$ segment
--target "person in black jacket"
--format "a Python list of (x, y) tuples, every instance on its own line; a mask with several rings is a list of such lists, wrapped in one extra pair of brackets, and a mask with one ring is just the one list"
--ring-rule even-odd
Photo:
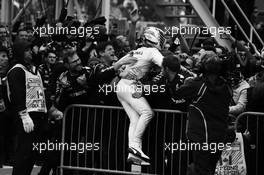
[(17, 148), (15, 156), (15, 162), (12, 174), (15, 175), (27, 175), (31, 173), (33, 167), (39, 153), (38, 144), (45, 142), (45, 128), (47, 120), (46, 115), (47, 110), (46, 105), (43, 83), (40, 75), (37, 69), (34, 65), (32, 61), (32, 51), (31, 44), (26, 41), (19, 41), (14, 44), (13, 48), (14, 54), (14, 59), (18, 62), (7, 72), (7, 81), (8, 97), (10, 101), (10, 110), (14, 112), (14, 118), (16, 127), (17, 137)]
[(224, 79), (221, 78), (220, 73), (222, 68), (220, 58), (213, 54), (206, 54), (201, 61), (201, 70), (202, 74), (198, 77), (192, 80), (187, 82), (175, 91), (173, 95), (174, 99), (184, 99), (192, 101), (189, 107), (189, 113), (187, 129), (187, 137), (189, 141), (189, 144), (201, 144), (200, 148), (196, 149), (192, 147), (193, 162), (188, 169), (188, 174), (194, 175), (214, 175), (216, 164), (221, 155), (221, 149), (209, 150), (201, 147), (206, 144), (210, 148), (212, 144), (224, 144), (227, 136), (229, 104), (231, 100), (232, 94), (230, 88)]
[(5, 164), (7, 153), (7, 145), (9, 146), (7, 142), (8, 141), (9, 141), (8, 137), (10, 137), (10, 118), (11, 118), (8, 114), (7, 107), (8, 101), (6, 89), (6, 74), (8, 69), (9, 63), (8, 51), (5, 47), (1, 46), (0, 47), (0, 169), (2, 166), (4, 162)]
[(92, 83), (93, 89), (91, 93), (89, 94), (90, 96), (93, 100), (93, 104), (115, 105), (116, 105), (120, 104), (119, 103), (113, 89), (110, 93), (104, 91), (107, 90), (102, 87), (108, 87), (114, 81), (117, 76), (118, 70), (120, 67), (113, 66), (113, 62), (117, 61), (117, 57), (115, 55), (115, 51), (112, 42), (106, 41), (108, 42), (102, 42), (97, 45), (96, 50), (98, 56), (90, 59), (88, 62), (88, 66), (92, 68), (93, 72), (93, 76), (91, 77), (90, 82)]
[[(89, 88), (87, 85), (86, 77), (89, 77), (90, 73), (89, 71), (84, 70), (81, 61), (79, 57), (74, 49), (69, 48), (64, 50), (63, 55), (63, 59), (64, 65), (67, 69), (59, 75), (55, 77), (57, 77), (56, 83), (51, 86), (57, 90), (52, 90), (51, 95), (51, 102), (52, 104), (49, 110), (49, 118), (52, 124), (51, 126), (50, 141), (55, 143), (56, 141), (61, 139), (62, 132), (61, 134), (62, 121), (60, 120), (63, 116), (62, 112), (66, 109), (66, 107), (72, 104), (85, 104), (88, 98), (87, 91)], [(60, 157), (60, 150), (48, 150), (46, 154), (44, 163), (38, 175), (45, 175), (50, 173), (51, 169), (53, 169), (53, 174), (55, 174), (57, 166), (59, 165)], [(71, 122), (69, 125), (70, 116), (66, 117), (67, 124), (66, 128), (71, 128)], [(66, 138), (70, 137), (66, 134)], [(56, 81), (52, 80), (53, 84)], [(83, 129), (81, 133), (84, 133)], [(73, 126), (77, 127), (76, 124)]]
[[(245, 133), (244, 135), (245, 156), (246, 160), (248, 175), (259, 174), (263, 174), (264, 172), (262, 166), (261, 167), (264, 157), (264, 151), (263, 147), (264, 141), (263, 137), (264, 131), (264, 120), (263, 116), (250, 116), (246, 117), (242, 117), (239, 121), (242, 127), (238, 129), (243, 133)], [(263, 109), (264, 103), (264, 71), (262, 71), (255, 75), (256, 82), (253, 86), (248, 89), (247, 90), (247, 98), (248, 100), (246, 108), (247, 111), (251, 111), (264, 113), (264, 107)], [(255, 145), (255, 148), (251, 146)], [(255, 168), (257, 164), (258, 168)], [(249, 132), (244, 132), (247, 130)]]
[(150, 84), (150, 86), (154, 86), (152, 88), (153, 90), (155, 86), (159, 86), (159, 91), (155, 92), (152, 92), (148, 97), (148, 94), (146, 94), (146, 98), (148, 98), (150, 102), (151, 100), (151, 105), (153, 108), (170, 109), (174, 109), (182, 111), (186, 111), (187, 109), (187, 104), (186, 100), (183, 99), (179, 100), (175, 100), (172, 96), (177, 89), (181, 86), (183, 85), (185, 80), (188, 79), (194, 76), (188, 75), (186, 76), (182, 75), (180, 61), (178, 56), (173, 54), (170, 54), (165, 57), (162, 64), (163, 68), (163, 69), (158, 75), (154, 76), (150, 82), (143, 83), (146, 85), (146, 84)]

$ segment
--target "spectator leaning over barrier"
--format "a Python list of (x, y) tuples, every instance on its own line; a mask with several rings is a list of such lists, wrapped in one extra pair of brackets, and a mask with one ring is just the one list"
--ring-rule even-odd
[(14, 58), (17, 62), (9, 71), (7, 75), (7, 83), (8, 95), (10, 102), (10, 106), (15, 113), (15, 120), (17, 131), (17, 151), (15, 157), (15, 162), (12, 175), (26, 175), (31, 174), (31, 172), (37, 157), (38, 150), (33, 148), (33, 144), (38, 144), (46, 140), (41, 137), (43, 137), (44, 129), (47, 121), (45, 115), (47, 111), (44, 92), (44, 89), (41, 77), (36, 67), (32, 63), (32, 53), (30, 43), (23, 41), (19, 41), (16, 43), (14, 43)]
[(97, 81), (107, 81), (112, 80), (114, 73), (115, 75), (115, 71), (114, 69), (110, 69), (113, 71), (107, 73), (103, 73), (106, 71), (104, 69), (113, 65), (113, 63), (117, 61), (117, 57), (115, 55), (115, 51), (112, 43), (108, 41), (104, 42), (102, 42), (98, 44), (96, 48), (97, 56), (97, 57), (89, 59), (88, 66), (89, 66), (96, 69), (100, 75), (99, 75), (96, 77), (100, 79)]
[(181, 86), (182, 86), (186, 78), (190, 78), (191, 76), (186, 77), (181, 74), (180, 75), (181, 68), (179, 56), (171, 54), (171, 55), (164, 57), (163, 62), (162, 64), (163, 68), (160, 74), (156, 76), (152, 79), (151, 84), (154, 88), (154, 86), (158, 86), (160, 88), (165, 88), (160, 90), (160, 92), (156, 93), (152, 93), (150, 98), (152, 102), (151, 105), (156, 108), (165, 108), (172, 109), (172, 108), (177, 110), (186, 111), (187, 109), (187, 104), (185, 100), (184, 99), (178, 100), (176, 100), (172, 97), (175, 91)]
[[(185, 77), (196, 77), (197, 75), (193, 72), (183, 65), (180, 65), (180, 71), (179, 73)], [(172, 55), (174, 55), (174, 53), (170, 51), (166, 50), (162, 50), (161, 52), (164, 57)], [(178, 55), (177, 53), (176, 55)]]
[(106, 42), (100, 42), (96, 48), (97, 54), (98, 56), (94, 58), (91, 58), (88, 63), (88, 66), (92, 68), (93, 74), (92, 78), (90, 82), (94, 88), (92, 89), (92, 93), (89, 93), (90, 96), (94, 103), (114, 105), (115, 104), (108, 104), (111, 103), (116, 103), (116, 98), (115, 94), (113, 90), (107, 94), (103, 91), (99, 89), (105, 85), (110, 85), (112, 81), (117, 75), (117, 70), (121, 67), (117, 66), (112, 66), (114, 62), (118, 61), (115, 55), (115, 50), (114, 50), (112, 42)]
[[(188, 81), (174, 92), (174, 99), (182, 99), (191, 100), (191, 103), (189, 107), (189, 113), (187, 129), (187, 137), (191, 145), (192, 144), (207, 144), (208, 146), (212, 144), (224, 144), (226, 140), (228, 123), (228, 117), (229, 105), (232, 96), (231, 89), (227, 84), (225, 80), (220, 77), (221, 67), (221, 60), (214, 54), (207, 54), (202, 57), (200, 64), (200, 71), (202, 74), (198, 77), (192, 80)], [(221, 155), (221, 149), (212, 150), (208, 149), (203, 150), (200, 146), (200, 149), (192, 149), (193, 162), (188, 169), (188, 173), (192, 175), (213, 175), (215, 171), (217, 161), (218, 161)]]
[(67, 69), (65, 72), (61, 73), (61, 74), (57, 80), (56, 87), (56, 96), (54, 102), (54, 107), (58, 108), (60, 111), (64, 111), (64, 110), (68, 105), (76, 103), (77, 104), (85, 104), (86, 101), (88, 97), (87, 96), (87, 91), (89, 87), (88, 86), (87, 81), (89, 78), (90, 74), (90, 70), (88, 67), (87, 69), (83, 67), (80, 59), (75, 50), (71, 48), (64, 50), (63, 59), (64, 64)]

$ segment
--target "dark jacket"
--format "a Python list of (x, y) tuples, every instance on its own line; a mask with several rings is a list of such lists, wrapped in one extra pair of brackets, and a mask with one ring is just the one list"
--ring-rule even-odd
[[(54, 102), (56, 94), (57, 80), (62, 73), (66, 71), (67, 71), (67, 69), (64, 65), (63, 63), (59, 62), (55, 64), (53, 68), (50, 76), (49, 77), (49, 81), (45, 96), (48, 100), (48, 102)], [(48, 108), (49, 108), (51, 104), (48, 104)]]
[(215, 83), (211, 83), (206, 77), (198, 77), (192, 81), (188, 82), (182, 86), (175, 92), (174, 97), (176, 99), (184, 99), (192, 101), (189, 107), (189, 113), (187, 129), (187, 136), (189, 140), (196, 142), (209, 142), (207, 143), (216, 142), (224, 142), (225, 140), (228, 123), (228, 115), (230, 100), (231, 102), (232, 93), (231, 89), (222, 78), (218, 78)]
[(17, 113), (18, 112), (26, 109), (26, 96), (25, 73), (23, 69), (18, 67), (17, 67), (13, 69), (8, 73), (7, 78), (10, 90), (10, 96), (11, 106), (10, 106), (13, 111)]
[(69, 71), (66, 71), (62, 73), (57, 80), (56, 85), (56, 90), (55, 105), (59, 110), (64, 111), (67, 106), (73, 104), (85, 104), (90, 100), (88, 95), (87, 92), (88, 92), (90, 87), (86, 85), (82, 85), (78, 83), (77, 78), (83, 75), (81, 71), (80, 74), (75, 75), (71, 75)]
[(252, 87), (248, 89), (247, 90), (247, 98), (248, 100), (246, 108), (247, 111), (262, 112), (264, 112), (264, 107), (263, 109), (264, 103), (264, 92), (263, 94), (264, 83), (260, 83), (262, 84), (258, 84), (256, 87)]
[(111, 66), (112, 65), (106, 65), (108, 64), (101, 59), (99, 58), (91, 58), (88, 63), (88, 66), (92, 68), (94, 77), (94, 83), (99, 84), (110, 83), (112, 79), (116, 76), (116, 72), (115, 71)]
[(0, 115), (2, 110), (2, 112), (6, 111), (7, 107), (9, 103), (8, 97), (7, 94), (6, 82), (6, 78), (1, 78), (0, 76)]
[(112, 83), (112, 82), (116, 76), (116, 72), (113, 67), (105, 62), (102, 58), (91, 58), (88, 62), (88, 66), (91, 67), (92, 71), (92, 75), (93, 76), (89, 77), (88, 84), (94, 89), (92, 89), (90, 94), (88, 95), (93, 99), (94, 99), (92, 103), (95, 104), (99, 104), (110, 105), (114, 106), (119, 104), (117, 97), (113, 89), (110, 93), (106, 94), (104, 90), (106, 90), (105, 88)]
[[(239, 121), (240, 126), (241, 124), (241, 128), (239, 128), (239, 131), (243, 132), (247, 129), (249, 130), (251, 137), (251, 141), (254, 143), (256, 143), (257, 133), (258, 130), (259, 141), (260, 139), (263, 144), (264, 140), (263, 138), (264, 130), (264, 119), (261, 115), (260, 117), (255, 116), (251, 116), (249, 115), (247, 119), (247, 117), (242, 117)], [(247, 111), (258, 112), (264, 113), (264, 107), (263, 109), (264, 103), (264, 94), (263, 90), (264, 86), (264, 83), (261, 83), (256, 86), (257, 87), (252, 87), (248, 89), (247, 90), (247, 100), (248, 100), (246, 109)]]
[(174, 109), (182, 111), (186, 111), (187, 107), (187, 103), (186, 100), (182, 99), (181, 100), (175, 99), (173, 97), (174, 92), (181, 86), (182, 86), (186, 77), (180, 74), (176, 75), (174, 79), (171, 81), (167, 80), (169, 79), (161, 73), (160, 74), (154, 77), (152, 81), (146, 83), (144, 83), (153, 87), (150, 89), (155, 89), (154, 85), (155, 86), (159, 88), (157, 92), (151, 91), (151, 95), (146, 95), (146, 97), (150, 103), (153, 108), (170, 109)]
[[(26, 89), (25, 80), (26, 82), (25, 75), (25, 71), (21, 68), (17, 67), (10, 70), (9, 71), (8, 75), (7, 73), (7, 78), (9, 86), (10, 94), (10, 103), (11, 101), (10, 109), (15, 112), (17, 113), (18, 112), (26, 109)], [(18, 63), (22, 64), (23, 65), (27, 68), (27, 66), (24, 60), (24, 53), (26, 49), (30, 48), (30, 43), (26, 41), (19, 41), (14, 43), (13, 48), (13, 62), (9, 65), (12, 67)], [(36, 72), (32, 72), (32, 73), (36, 75)]]

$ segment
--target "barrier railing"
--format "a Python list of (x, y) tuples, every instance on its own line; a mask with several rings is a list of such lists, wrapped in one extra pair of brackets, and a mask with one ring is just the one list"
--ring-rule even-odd
[[(264, 152), (263, 147), (264, 141), (263, 137), (264, 131), (264, 113), (258, 112), (244, 112), (237, 117), (235, 124), (235, 128), (236, 132), (243, 132), (244, 137), (245, 153), (247, 165), (247, 171), (251, 174), (256, 174), (254, 175), (263, 174), (262, 166), (264, 158)], [(263, 148), (260, 150), (261, 146)], [(260, 168), (262, 172), (258, 172), (260, 171)]]
[[(127, 132), (129, 125), (129, 120), (125, 112), (122, 107), (87, 105), (80, 105), (76, 104), (70, 106), (65, 110), (64, 114), (62, 136), (62, 143), (66, 144), (70, 144), (72, 149), (61, 149), (61, 156), (60, 175), (65, 171), (74, 171), (110, 174), (172, 174), (186, 174), (187, 168), (189, 161), (189, 152), (181, 150), (175, 149), (174, 144), (186, 141), (185, 135), (186, 117), (187, 114), (180, 111), (155, 109), (155, 115), (145, 133), (143, 141), (143, 150), (151, 159), (151, 166), (144, 167), (138, 172), (131, 172), (131, 166), (126, 162), (127, 156)], [(260, 141), (260, 133), (263, 133), (264, 128), (259, 126), (261, 123), (259, 117), (263, 117), (264, 113), (252, 112), (245, 112), (237, 117), (235, 123), (236, 132), (244, 131), (244, 138), (251, 141), (245, 141), (245, 145), (249, 145), (245, 153), (247, 162), (248, 172), (255, 174), (259, 174), (260, 163), (263, 162), (259, 149), (260, 145), (263, 145), (263, 139)], [(241, 120), (246, 116), (247, 120)]]
[(164, 110), (158, 109), (154, 110), (155, 116), (152, 120), (144, 135), (143, 142), (143, 150), (151, 159), (151, 165), (146, 167), (142, 167), (142, 172), (131, 172), (131, 166), (126, 161), (128, 155), (127, 150), (129, 119), (122, 107), (87, 105), (81, 105), (75, 104), (67, 107), (64, 113), (62, 136), (62, 143), (70, 145), (72, 146), (66, 149), (61, 149), (61, 155), (60, 174), (69, 171), (84, 171), (111, 174), (169, 174), (178, 175), (186, 174), (187, 167), (189, 160), (189, 152), (187, 151), (179, 150), (174, 147), (177, 143), (186, 141), (185, 133), (186, 127), (187, 113), (174, 110)]

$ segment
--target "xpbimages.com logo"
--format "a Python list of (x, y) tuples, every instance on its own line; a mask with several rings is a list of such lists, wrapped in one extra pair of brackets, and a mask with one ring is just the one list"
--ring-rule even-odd
[(67, 151), (78, 151), (78, 153), (83, 153), (86, 151), (98, 151), (100, 148), (100, 143), (81, 142), (77, 143), (71, 142), (72, 143), (60, 142), (56, 142), (58, 141), (52, 142), (48, 140), (47, 142), (35, 143), (33, 143), (33, 151), (37, 151), (40, 153), (44, 152), (45, 151), (55, 151), (53, 150), (60, 151), (62, 150)]
[(92, 34), (99, 34), (99, 28), (98, 26), (92, 27), (77, 27), (79, 28), (73, 27), (66, 27), (56, 26), (56, 27), (48, 25), (45, 27), (33, 27), (33, 35), (35, 34), (40, 36), (41, 37), (49, 35), (76, 35), (79, 37), (88, 37)]
[(166, 35), (169, 35), (173, 37), (174, 35), (178, 35), (179, 34), (183, 36), (188, 35), (194, 35), (198, 33), (199, 34), (207, 35), (209, 34), (212, 36), (210, 37), (215, 37), (218, 35), (222, 36), (225, 35), (230, 35), (231, 33), (231, 27), (215, 27), (211, 26), (211, 27), (204, 26), (186, 25), (181, 25), (180, 23), (180, 26), (168, 26), (164, 27), (164, 30), (163, 30)]
[(99, 93), (105, 93), (103, 94), (107, 95), (114, 92), (115, 93), (119, 92), (142, 93), (144, 92), (144, 95), (150, 95), (152, 93), (164, 93), (166, 89), (165, 90), (165, 85), (145, 85), (141, 84), (128, 86), (117, 86), (117, 83), (113, 83), (113, 85), (106, 84), (102, 85), (99, 85)]
[(209, 151), (212, 153), (216, 153), (216, 151), (223, 151), (224, 149), (226, 150), (230, 150), (232, 149), (231, 145), (233, 144), (231, 143), (205, 143), (207, 142), (201, 143), (191, 143), (188, 141), (187, 143), (180, 140), (179, 142), (167, 143), (164, 144), (164, 149), (165, 151), (169, 151), (173, 154), (174, 152), (181, 151), (188, 151), (192, 150), (196, 151), (201, 150), (205, 151)]

